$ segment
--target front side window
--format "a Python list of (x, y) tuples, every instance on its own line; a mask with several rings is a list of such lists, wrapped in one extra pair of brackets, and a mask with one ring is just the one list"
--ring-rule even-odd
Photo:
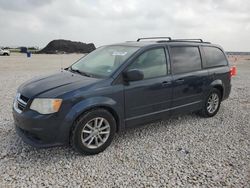
[(203, 47), (203, 48), (205, 55), (207, 67), (213, 67), (227, 65), (227, 61), (225, 56), (223, 52), (218, 48), (212, 47)]
[(104, 46), (99, 48), (98, 48), (86, 56), (79, 60), (74, 64), (71, 67), (72, 70), (77, 70), (78, 72), (85, 73), (85, 75), (89, 75), (93, 77), (108, 77), (126, 60), (135, 52), (139, 49), (139, 47), (125, 46)]
[(132, 69), (137, 69), (142, 71), (144, 75), (144, 79), (152, 78), (157, 77), (163, 76), (167, 74), (167, 70), (166, 57), (165, 52), (163, 48), (157, 48), (159, 49), (155, 49), (149, 50), (140, 55), (129, 67), (130, 71)]
[(172, 68), (172, 70), (174, 74), (183, 73), (194, 71), (201, 70), (201, 59), (199, 49), (198, 47), (194, 47), (188, 46), (186, 47), (180, 46), (176, 47), (171, 47)]

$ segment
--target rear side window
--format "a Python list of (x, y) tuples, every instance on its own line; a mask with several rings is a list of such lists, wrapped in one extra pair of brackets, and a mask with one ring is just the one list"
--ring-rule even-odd
[(198, 47), (183, 47), (179, 46), (181, 47), (171, 47), (172, 66), (172, 70), (174, 74), (181, 73), (189, 72), (199, 70), (201, 70), (201, 59), (199, 49)]
[(223, 52), (218, 48), (212, 47), (203, 47), (205, 55), (206, 61), (206, 65), (207, 63), (206, 67), (210, 67), (223, 66), (227, 65), (227, 61), (225, 56)]

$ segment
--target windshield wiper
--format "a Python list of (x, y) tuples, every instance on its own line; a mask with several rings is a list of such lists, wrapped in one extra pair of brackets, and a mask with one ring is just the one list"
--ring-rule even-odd
[(70, 66), (70, 71), (73, 72), (75, 72), (84, 76), (91, 77), (93, 76), (85, 72), (83, 72), (78, 69), (72, 69)]

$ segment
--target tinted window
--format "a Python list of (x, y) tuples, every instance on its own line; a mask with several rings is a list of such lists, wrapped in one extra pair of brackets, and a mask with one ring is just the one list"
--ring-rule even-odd
[(137, 69), (141, 70), (144, 74), (144, 79), (162, 76), (167, 74), (166, 60), (165, 53), (163, 48), (158, 48), (160, 49), (153, 49), (145, 52), (138, 57), (129, 67), (129, 69)]
[(182, 73), (199, 70), (201, 69), (201, 60), (199, 51), (198, 47), (171, 47), (172, 66), (172, 69), (173, 73)]
[(207, 65), (207, 67), (211, 67), (218, 66), (227, 65), (227, 61), (225, 56), (223, 52), (219, 49), (214, 47), (203, 47), (205, 54)]

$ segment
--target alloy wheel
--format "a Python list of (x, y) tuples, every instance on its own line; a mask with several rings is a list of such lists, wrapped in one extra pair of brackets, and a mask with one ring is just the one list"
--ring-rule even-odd
[(213, 93), (209, 96), (207, 104), (207, 111), (211, 114), (213, 113), (218, 109), (219, 105), (219, 97), (217, 93)]
[(107, 140), (109, 138), (110, 132), (110, 125), (108, 121), (105, 118), (101, 117), (96, 117), (87, 122), (84, 126), (82, 130), (81, 137), (82, 144), (86, 147), (90, 149), (94, 149), (98, 148), (104, 144)]

